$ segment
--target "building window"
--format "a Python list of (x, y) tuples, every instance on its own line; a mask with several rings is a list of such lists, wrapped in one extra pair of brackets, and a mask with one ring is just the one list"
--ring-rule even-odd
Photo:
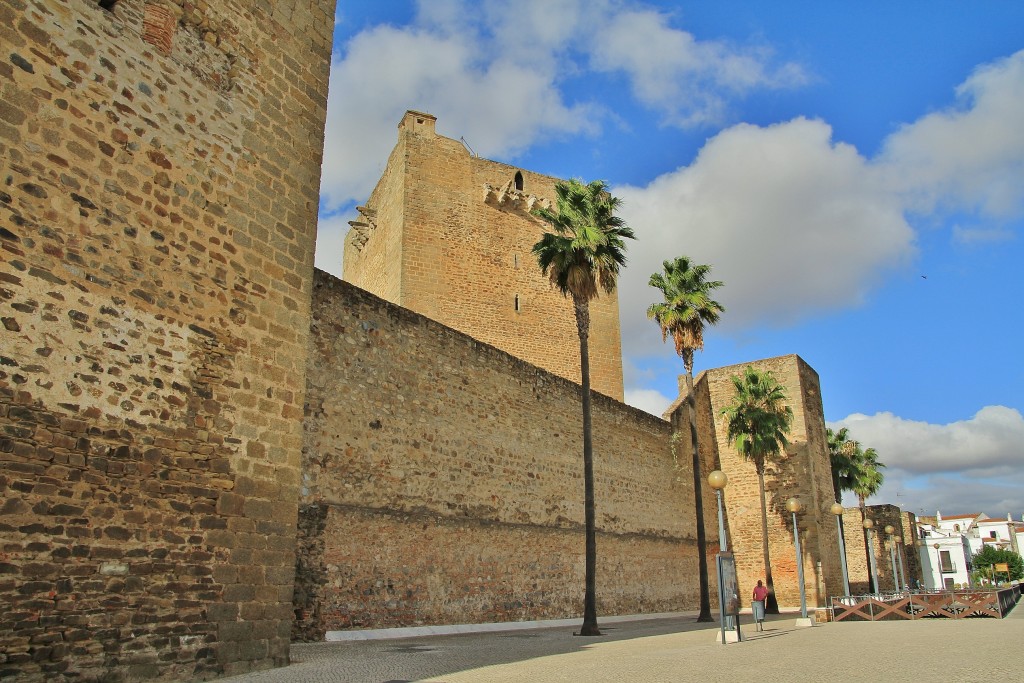
[(997, 538), (997, 532), (995, 531), (990, 531), (990, 535), (989, 537), (993, 539)]
[(945, 573), (951, 573), (955, 572), (949, 551), (943, 550), (940, 553), (940, 572)]
[(958, 524), (954, 525), (954, 530), (955, 532), (959, 532), (960, 530), (960, 526), (961, 525)]
[(514, 308), (517, 313), (520, 312), (520, 297), (517, 293), (514, 298)]
[(955, 582), (953, 577), (946, 577), (944, 580), (944, 585), (945, 589), (949, 590), (953, 590), (955, 587)]
[(522, 173), (517, 171), (514, 178), (514, 186), (517, 191), (524, 191), (524, 182), (523, 178)]
[(518, 268), (518, 254), (514, 254), (513, 257), (513, 266), (514, 268)]

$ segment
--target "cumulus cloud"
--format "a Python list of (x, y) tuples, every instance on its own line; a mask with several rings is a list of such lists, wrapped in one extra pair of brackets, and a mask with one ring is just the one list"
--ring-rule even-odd
[(656, 390), (648, 389), (626, 389), (624, 393), (625, 403), (656, 416), (661, 417), (665, 410), (667, 409), (674, 399), (666, 396)]
[(755, 89), (790, 87), (804, 84), (808, 80), (802, 68), (792, 62), (773, 69), (769, 66), (771, 51), (762, 46), (738, 48), (716, 41), (698, 41), (691, 33), (669, 26), (669, 16), (652, 10), (625, 10), (611, 16), (597, 28), (590, 57), (592, 66), (599, 71), (621, 71), (627, 75), (638, 100), (663, 114), (666, 124), (689, 126), (720, 122), (724, 119), (729, 100)]
[[(336, 54), (332, 64), (321, 197), (326, 214), (365, 199), (378, 178), (396, 138), (395, 128), (405, 109), (416, 109), (438, 115), (443, 134), (457, 138), (463, 135), (481, 156), (509, 159), (539, 141), (560, 136), (596, 133), (601, 121), (613, 115), (600, 104), (605, 94), (589, 91), (580, 102), (568, 102), (564, 93), (564, 79), (587, 74), (592, 65), (628, 74), (642, 102), (681, 120), (709, 120), (725, 106), (729, 96), (756, 88), (796, 82), (797, 67), (790, 65), (771, 73), (765, 66), (765, 49), (733, 49), (719, 43), (702, 43), (689, 34), (670, 27), (666, 16), (652, 11), (632, 12), (628, 3), (598, 0), (522, 0), (511, 12), (507, 3), (497, 1), (435, 0), (419, 3), (416, 19), (408, 26), (377, 25), (354, 35)], [(636, 48), (653, 40), (673, 49), (662, 54)], [(653, 96), (660, 87), (687, 95), (676, 99)], [(611, 46), (592, 38), (598, 34), (616, 38)], [(646, 60), (630, 56), (631, 52), (649, 55)]]
[(587, 105), (566, 106), (554, 84), (554, 72), (543, 72), (499, 58), (480, 64), (473, 34), (450, 36), (417, 28), (378, 26), (355, 36), (332, 65), (320, 199), (328, 213), (367, 197), (380, 175), (397, 138), (396, 127), (405, 109), (425, 110), (439, 117), (450, 138), (463, 136), (472, 141), (475, 151), (486, 156), (512, 156), (543, 136), (593, 130)]
[(1018, 410), (1002, 406), (988, 406), (978, 411), (972, 418), (944, 425), (908, 420), (886, 412), (873, 415), (853, 414), (836, 423), (836, 427), (848, 427), (852, 439), (875, 448), (889, 467), (898, 468), (913, 474), (961, 472), (978, 476), (998, 476), (1018, 470), (1024, 463), (1024, 418)]
[[(662, 260), (682, 254), (713, 266), (712, 276), (727, 283), (718, 297), (728, 310), (719, 327), (732, 335), (758, 324), (786, 325), (817, 312), (859, 305), (889, 269), (910, 263), (915, 254), (915, 234), (908, 217), (947, 211), (975, 212), (997, 218), (1018, 217), (1024, 207), (1024, 61), (1024, 51), (978, 69), (956, 89), (959, 106), (927, 115), (890, 135), (877, 158), (865, 159), (852, 146), (832, 140), (828, 123), (803, 118), (767, 127), (740, 124), (711, 137), (692, 164), (658, 177), (646, 186), (614, 189), (625, 200), (624, 215), (637, 232), (637, 244), (631, 245), (630, 264), (622, 276), (623, 345), (627, 355), (657, 353), (657, 336), (641, 313), (659, 294), (645, 285), (650, 274), (660, 269)], [(951, 239), (961, 245), (1012, 240), (1013, 232), (1006, 226), (987, 221), (976, 227), (954, 226)]]
[(956, 90), (956, 106), (929, 114), (905, 126), (889, 137), (877, 161), (884, 172), (889, 183), (904, 194), (909, 209), (925, 213), (937, 210), (966, 210), (977, 211), (992, 217), (1006, 217), (1018, 214), (1024, 206), (1024, 114), (1024, 49), (1007, 58), (979, 67)]
[[(969, 419), (945, 424), (936, 424), (905, 419), (888, 412), (873, 415), (853, 414), (829, 426), (835, 429), (847, 427), (851, 439), (859, 441), (863, 447), (874, 447), (885, 466), (885, 481), (879, 493), (869, 501), (901, 505), (914, 513), (934, 514), (937, 509), (950, 514), (982, 511), (996, 518), (1012, 511), (1017, 518), (1024, 510), (1024, 462), (1024, 418), (1018, 410), (1003, 406), (986, 406)], [(853, 496), (848, 493), (846, 503), (854, 504)]]
[(881, 270), (905, 261), (914, 253), (912, 229), (904, 219), (901, 205), (852, 146), (832, 141), (830, 127), (821, 121), (800, 119), (765, 128), (742, 124), (726, 130), (708, 141), (693, 164), (660, 177), (644, 188), (620, 187), (614, 191), (625, 200), (622, 213), (637, 234), (621, 284), (624, 343), (630, 353), (651, 350), (658, 331), (643, 317), (646, 306), (660, 295), (646, 285), (651, 273), (661, 270), (661, 261), (682, 254), (712, 266), (712, 277), (725, 283), (715, 296), (727, 309), (719, 327), (735, 331), (758, 323), (787, 324), (813, 311), (858, 304)]

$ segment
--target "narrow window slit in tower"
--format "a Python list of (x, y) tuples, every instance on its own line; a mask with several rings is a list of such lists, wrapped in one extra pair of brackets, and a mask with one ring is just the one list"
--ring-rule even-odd
[(514, 254), (513, 257), (513, 264), (514, 268), (518, 268), (518, 254)]
[(520, 298), (518, 294), (516, 294), (514, 298), (514, 307), (516, 312), (520, 312)]

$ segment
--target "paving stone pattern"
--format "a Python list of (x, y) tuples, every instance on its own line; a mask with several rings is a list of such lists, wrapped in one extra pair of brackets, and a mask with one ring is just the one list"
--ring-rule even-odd
[[(956, 680), (971, 683), (1020, 680), (1019, 664), (1010, 645), (1024, 639), (1024, 611), (1019, 606), (1005, 619), (940, 620), (841, 623), (797, 629), (792, 613), (769, 618), (763, 632), (755, 632), (747, 614), (740, 618), (744, 642), (722, 645), (716, 641), (717, 625), (697, 624), (692, 615), (665, 620), (619, 623), (603, 628), (607, 635), (597, 638), (574, 637), (570, 628), (542, 629), (525, 632), (423, 637), (398, 640), (293, 645), (291, 667), (226, 679), (232, 683), (324, 683), (344, 680), (348, 683), (544, 683), (562, 681), (673, 683), (695, 680), (784, 683), (818, 683), (825, 681), (876, 683)], [(955, 653), (940, 644), (956, 642)]]

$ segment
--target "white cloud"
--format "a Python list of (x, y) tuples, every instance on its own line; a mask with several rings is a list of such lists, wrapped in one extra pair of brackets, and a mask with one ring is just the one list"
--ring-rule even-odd
[(440, 132), (454, 138), (464, 136), (481, 156), (511, 157), (544, 136), (594, 131), (591, 110), (587, 105), (566, 106), (555, 84), (556, 70), (541, 71), (500, 58), (482, 62), (474, 34), (448, 36), (414, 27), (400, 29), (382, 25), (359, 34), (348, 43), (344, 55), (335, 59), (331, 72), (321, 196), (328, 213), (367, 197), (379, 177), (397, 137), (397, 125), (405, 109), (414, 109), (438, 115)]
[(625, 403), (656, 416), (661, 417), (665, 410), (667, 409), (674, 399), (667, 397), (656, 390), (646, 389), (627, 389), (624, 393)]
[(692, 33), (670, 27), (668, 15), (651, 10), (626, 10), (610, 16), (597, 30), (591, 45), (591, 65), (599, 71), (623, 71), (630, 79), (634, 93), (638, 100), (662, 113), (668, 124), (688, 126), (720, 122), (724, 117), (730, 99), (755, 89), (789, 87), (805, 84), (807, 77), (799, 66), (791, 63), (774, 70), (769, 68), (770, 50), (760, 47), (733, 48), (721, 42), (697, 40)]
[[(508, 159), (546, 137), (596, 133), (602, 120), (613, 115), (601, 104), (606, 94), (592, 91), (585, 94), (594, 101), (566, 102), (563, 79), (586, 74), (587, 61), (630, 74), (642, 101), (679, 119), (710, 120), (732, 93), (799, 82), (797, 66), (788, 65), (773, 73), (767, 71), (765, 49), (731, 49), (719, 43), (696, 41), (691, 34), (669, 27), (666, 14), (632, 11), (623, 3), (604, 0), (524, 0), (512, 8), (500, 1), (436, 0), (418, 3), (418, 17), (408, 26), (377, 25), (354, 35), (339, 51), (332, 63), (321, 196), (327, 214), (366, 198), (380, 174), (396, 138), (396, 126), (406, 108), (426, 111), (438, 116), (441, 133), (456, 138), (462, 136), (483, 156)], [(654, 96), (665, 87), (686, 97)], [(608, 46), (594, 36), (615, 37)], [(654, 40), (659, 50), (649, 49)]]
[(991, 217), (1005, 217), (1018, 214), (1024, 207), (1024, 54), (1023, 50), (1007, 58), (977, 68), (967, 80), (956, 89), (958, 106), (932, 113), (904, 127), (889, 137), (878, 160), (890, 184), (904, 193), (909, 209), (925, 213), (940, 210), (958, 210), (979, 211)]
[(338, 216), (322, 218), (318, 221), (315, 260), (315, 267), (340, 278), (342, 273), (344, 241), (349, 228), (346, 217)]
[(836, 427), (848, 427), (851, 438), (876, 449), (887, 468), (897, 468), (914, 475), (957, 472), (978, 477), (989, 477), (1013, 474), (1021, 470), (1024, 463), (1024, 418), (1018, 410), (1002, 406), (987, 406), (978, 411), (971, 419), (940, 425), (904, 419), (887, 412), (871, 415), (853, 414), (836, 423)]
[[(998, 518), (1011, 511), (1017, 518), (1024, 510), (1024, 418), (1018, 410), (1002, 406), (987, 406), (978, 411), (971, 419), (945, 424), (935, 424), (905, 419), (888, 412), (873, 415), (853, 414), (829, 426), (835, 429), (847, 427), (852, 439), (858, 440), (862, 446), (875, 448), (886, 467), (883, 471), (885, 480), (879, 492), (868, 503), (886, 503), (899, 505), (914, 513), (934, 515), (937, 509), (949, 514), (982, 512)], [(843, 503), (856, 504), (854, 496), (848, 493)]]
[(621, 284), (621, 311), (626, 354), (649, 351), (658, 339), (656, 327), (645, 318), (646, 306), (660, 295), (646, 285), (651, 273), (659, 271), (663, 260), (684, 254), (712, 266), (711, 278), (725, 282), (715, 297), (727, 308), (719, 327), (734, 331), (758, 323), (787, 324), (814, 311), (858, 304), (881, 270), (907, 260), (913, 253), (913, 234), (895, 197), (882, 186), (868, 164), (853, 147), (831, 141), (831, 127), (820, 121), (798, 119), (766, 128), (742, 124), (726, 130), (708, 141), (693, 164), (657, 178), (645, 188), (621, 187), (614, 190), (624, 201), (622, 213), (637, 234)]

